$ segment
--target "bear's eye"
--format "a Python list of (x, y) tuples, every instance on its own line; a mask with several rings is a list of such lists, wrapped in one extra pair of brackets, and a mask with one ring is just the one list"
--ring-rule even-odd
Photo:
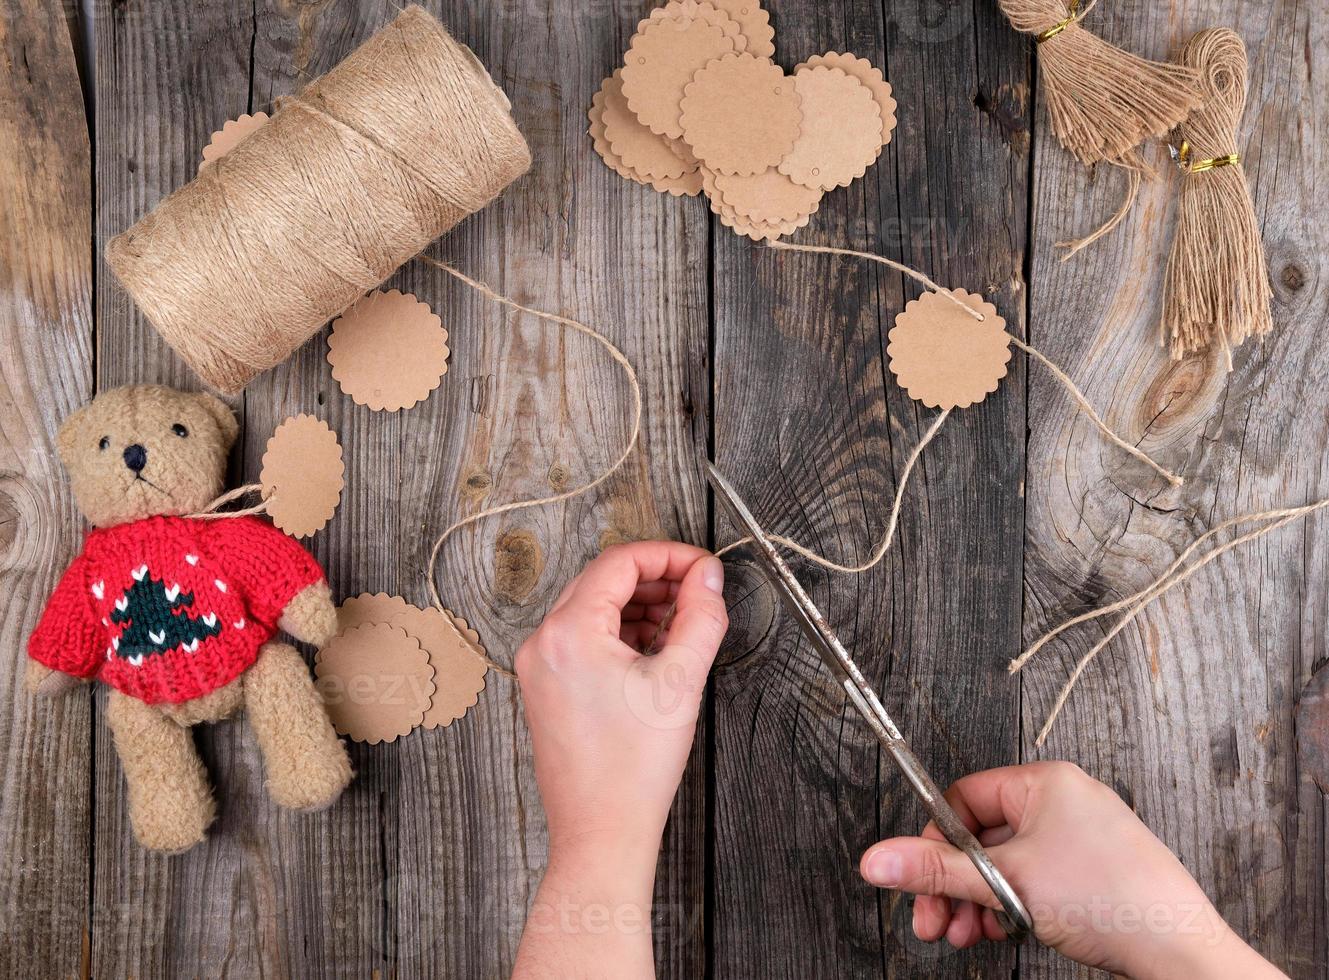
[(172, 432), (179, 437), (187, 437), (189, 433), (188, 429), (183, 424), (175, 423), (172, 427)]
[(100, 450), (106, 450), (110, 446), (110, 441), (108, 436), (103, 436), (100, 440), (98, 445)]

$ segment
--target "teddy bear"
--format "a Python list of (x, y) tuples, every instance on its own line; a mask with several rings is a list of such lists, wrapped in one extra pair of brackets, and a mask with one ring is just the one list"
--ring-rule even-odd
[(134, 385), (106, 390), (66, 419), (57, 432), (57, 451), (69, 474), (75, 501), (92, 528), (50, 598), (28, 645), (27, 687), (37, 695), (53, 695), (96, 677), (111, 688), (105, 716), (127, 781), (129, 814), (137, 841), (153, 851), (180, 852), (203, 840), (216, 811), (209, 781), (193, 742), (191, 726), (224, 718), (244, 709), (263, 756), (268, 792), (277, 805), (308, 812), (330, 806), (352, 778), (350, 763), (299, 650), (273, 638), (278, 630), (321, 648), (336, 632), (336, 610), (321, 567), (303, 547), (258, 516), (196, 516), (221, 493), (238, 423), (230, 408), (213, 396), (153, 385)]

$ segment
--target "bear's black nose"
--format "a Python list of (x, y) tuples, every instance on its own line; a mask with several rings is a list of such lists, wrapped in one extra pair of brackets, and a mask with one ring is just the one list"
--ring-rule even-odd
[(128, 468), (136, 473), (140, 473), (146, 467), (147, 456), (145, 448), (141, 445), (137, 444), (131, 444), (124, 449), (123, 456), (125, 464)]

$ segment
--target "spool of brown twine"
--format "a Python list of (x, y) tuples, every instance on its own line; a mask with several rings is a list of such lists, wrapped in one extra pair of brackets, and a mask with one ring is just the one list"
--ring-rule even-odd
[(313, 334), (463, 218), (481, 209), (531, 164), (530, 152), (510, 113), (510, 104), (473, 53), (419, 6), (412, 6), (297, 96), (284, 100), (270, 121), (107, 246), (107, 262), (154, 326), (208, 384), (228, 393), (240, 390), (257, 374), (281, 362)]

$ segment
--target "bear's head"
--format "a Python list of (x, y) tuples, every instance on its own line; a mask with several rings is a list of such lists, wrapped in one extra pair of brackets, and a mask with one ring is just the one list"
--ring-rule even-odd
[(157, 385), (132, 385), (105, 391), (66, 419), (56, 435), (59, 454), (70, 475), (76, 503), (90, 523), (101, 528), (156, 515), (182, 515), (198, 512), (223, 491), (228, 453), (238, 433), (238, 422), (229, 407), (209, 394), (185, 392)]

